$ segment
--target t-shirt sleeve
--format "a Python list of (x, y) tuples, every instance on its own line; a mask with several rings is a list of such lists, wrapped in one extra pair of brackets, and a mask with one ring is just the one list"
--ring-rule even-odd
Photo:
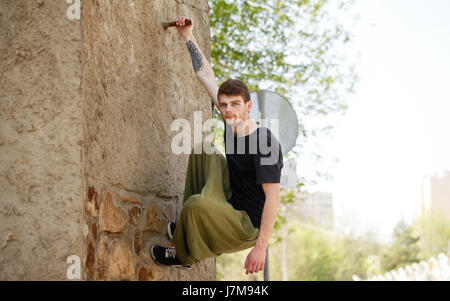
[(256, 184), (271, 183), (280, 183), (281, 176), (281, 172), (283, 165), (283, 156), (281, 146), (279, 142), (275, 136), (271, 135), (270, 131), (267, 131), (267, 141), (258, 144), (257, 152), (254, 157), (254, 161), (256, 174)]

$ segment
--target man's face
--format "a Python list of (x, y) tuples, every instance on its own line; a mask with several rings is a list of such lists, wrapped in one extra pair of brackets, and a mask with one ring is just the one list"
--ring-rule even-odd
[(230, 96), (222, 94), (219, 97), (219, 108), (222, 117), (228, 125), (232, 126), (236, 126), (241, 122), (245, 120), (249, 119), (249, 112), (251, 108), (252, 103), (250, 99), (246, 104), (242, 96), (238, 95), (234, 95)]

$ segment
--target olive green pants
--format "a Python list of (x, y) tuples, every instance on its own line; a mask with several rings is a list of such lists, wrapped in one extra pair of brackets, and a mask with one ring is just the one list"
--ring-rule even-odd
[(199, 154), (191, 153), (189, 158), (185, 186), (182, 210), (172, 240), (176, 248), (176, 255), (183, 265), (190, 265), (208, 258), (219, 256), (223, 253), (231, 253), (243, 250), (254, 246), (260, 230), (254, 227), (247, 213), (242, 210), (236, 210), (229, 202), (231, 194), (228, 168), (225, 156), (218, 152), (211, 154), (206, 154), (202, 147), (203, 152)]

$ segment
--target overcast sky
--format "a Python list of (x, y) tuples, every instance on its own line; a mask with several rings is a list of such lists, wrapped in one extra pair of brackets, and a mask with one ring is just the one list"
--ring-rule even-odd
[(318, 166), (312, 166), (306, 159), (299, 161), (298, 173), (307, 176), (317, 167), (327, 170), (335, 179), (319, 184), (317, 189), (333, 192), (337, 226), (350, 225), (361, 230), (373, 229), (384, 240), (390, 238), (394, 226), (402, 217), (409, 221), (419, 209), (420, 199), (420, 185), (425, 176), (450, 168), (450, 20), (450, 0), (357, 0), (351, 12), (360, 16), (356, 26), (349, 30), (357, 36), (348, 50), (350, 55), (357, 57), (357, 70), (360, 80), (356, 87), (356, 93), (348, 97), (349, 109), (346, 115), (336, 120), (336, 126), (332, 138), (323, 137), (319, 139), (320, 150), (312, 145), (307, 146), (307, 151), (315, 151), (324, 156)]

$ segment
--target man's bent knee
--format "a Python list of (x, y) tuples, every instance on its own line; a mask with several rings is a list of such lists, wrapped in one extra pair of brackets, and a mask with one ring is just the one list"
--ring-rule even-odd
[(199, 194), (195, 194), (188, 198), (188, 199), (183, 206), (183, 207), (185, 210), (197, 212), (206, 208), (208, 204), (206, 198)]

